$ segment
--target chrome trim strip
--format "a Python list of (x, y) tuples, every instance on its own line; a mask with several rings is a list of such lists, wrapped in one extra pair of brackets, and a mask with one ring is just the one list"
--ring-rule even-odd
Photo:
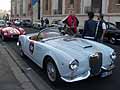
[(66, 82), (74, 82), (79, 81), (85, 79), (87, 79), (90, 75), (90, 71), (88, 71), (86, 76), (82, 77), (78, 77), (74, 79), (70, 80), (67, 79), (63, 77), (61, 77), (62, 80)]
[(120, 39), (116, 39), (119, 40), (120, 40)]
[(111, 70), (115, 68), (115, 65), (113, 63), (111, 66), (107, 68), (102, 66), (101, 68), (105, 70)]

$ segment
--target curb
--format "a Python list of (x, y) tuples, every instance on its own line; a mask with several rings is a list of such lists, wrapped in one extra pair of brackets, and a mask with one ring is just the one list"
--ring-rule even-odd
[(22, 67), (21, 69), (20, 66), (16, 63), (14, 59), (16, 59), (14, 55), (13, 57), (13, 54), (11, 54), (8, 48), (4, 46), (5, 47), (1, 46), (3, 47), (3, 51), (5, 56), (8, 55), (6, 56), (10, 59), (7, 59), (8, 62), (10, 66), (12, 71), (14, 74), (16, 78), (19, 82), (21, 86), (23, 89), (24, 90), (38, 90), (37, 87), (34, 86), (29, 79), (25, 74), (23, 70), (22, 71)]
[[(36, 74), (36, 72), (27, 65), (28, 66), (24, 66), (24, 63), (21, 62), (23, 62), (21, 58), (17, 53), (16, 55), (16, 52), (7, 46), (8, 47), (4, 47), (4, 48), (9, 55), (12, 59), (12, 60), (17, 66), (21, 71), (21, 74), (22, 72), (27, 79), (26, 82), (21, 81), (22, 80), (20, 79), (19, 78), (18, 76), (18, 80), (20, 80), (21, 83), (22, 82), (23, 82), (23, 86), (22, 84), (23, 88), (27, 88), (24, 90), (53, 90), (53, 88), (46, 83), (41, 77), (38, 77), (40, 76)], [(29, 85), (26, 84), (29, 83)]]

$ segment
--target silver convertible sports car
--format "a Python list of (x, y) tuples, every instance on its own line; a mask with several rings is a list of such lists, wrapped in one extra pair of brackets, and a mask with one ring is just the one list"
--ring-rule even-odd
[(112, 74), (112, 71), (114, 67), (114, 62), (116, 58), (116, 55), (113, 49), (107, 46), (97, 42), (80, 38), (66, 35), (61, 35), (58, 31), (54, 29), (49, 29), (47, 28), (42, 30), (38, 33), (23, 35), (19, 36), (19, 41), (17, 44), (19, 45), (21, 53), (22, 56), (26, 55), (27, 56), (34, 62), (39, 66), (45, 70), (49, 80), (54, 83), (60, 80), (62, 80), (66, 82), (74, 82), (86, 79), (89, 77), (94, 76), (106, 77)]

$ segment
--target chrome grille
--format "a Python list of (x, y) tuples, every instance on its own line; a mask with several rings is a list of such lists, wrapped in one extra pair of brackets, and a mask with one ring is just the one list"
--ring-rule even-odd
[(100, 70), (101, 70), (102, 62), (102, 53), (95, 53), (95, 54), (90, 56), (89, 63), (91, 69), (91, 73), (92, 75), (96, 75), (99, 74)]

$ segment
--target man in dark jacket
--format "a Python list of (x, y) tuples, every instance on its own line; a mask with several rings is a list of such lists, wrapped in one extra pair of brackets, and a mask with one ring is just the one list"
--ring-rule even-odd
[(49, 25), (49, 21), (47, 17), (45, 20), (46, 27), (50, 26)]
[(94, 37), (95, 37), (95, 34), (97, 23), (94, 19), (93, 21), (94, 15), (94, 13), (92, 12), (88, 12), (88, 17), (89, 19), (85, 21), (84, 26), (84, 28), (82, 36), (84, 39), (85, 36)]
[(41, 18), (41, 25), (43, 28), (44, 25), (44, 21), (42, 16)]
[(67, 16), (67, 18), (62, 22), (65, 23), (68, 27), (67, 33), (71, 34), (72, 35), (77, 33), (77, 29), (79, 22), (76, 16), (75, 15), (73, 10), (71, 10), (70, 13), (71, 14)]

